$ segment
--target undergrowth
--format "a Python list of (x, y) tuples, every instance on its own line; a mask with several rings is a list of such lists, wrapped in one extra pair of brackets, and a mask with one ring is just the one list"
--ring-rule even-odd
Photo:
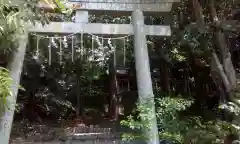
[[(236, 133), (236, 129), (230, 123), (223, 121), (219, 119), (209, 121), (205, 121), (203, 117), (198, 117), (188, 116), (180, 117), (179, 113), (184, 111), (192, 105), (194, 101), (183, 98), (179, 96), (172, 97), (166, 96), (168, 97), (162, 97), (155, 100), (156, 111), (156, 115), (159, 134), (159, 139), (167, 141), (173, 144), (218, 144), (224, 141), (225, 136), (231, 133)], [(121, 125), (122, 125), (131, 129), (140, 131), (145, 130), (149, 128), (150, 122), (152, 117), (149, 112), (151, 105), (150, 106), (147, 100), (145, 103), (138, 103), (136, 110), (133, 111), (132, 115), (128, 116), (126, 120), (121, 121)], [(122, 136), (123, 140), (128, 141), (139, 139), (144, 139), (147, 137), (142, 133), (123, 133)]]

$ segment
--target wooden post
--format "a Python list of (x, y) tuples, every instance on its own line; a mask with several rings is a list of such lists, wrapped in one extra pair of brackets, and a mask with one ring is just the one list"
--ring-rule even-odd
[(109, 62), (109, 86), (110, 84), (109, 89), (110, 87), (109, 92), (110, 101), (109, 106), (109, 113), (110, 119), (112, 119), (114, 121), (118, 120), (118, 113), (119, 115), (118, 110), (119, 109), (118, 102), (118, 96), (117, 98), (118, 88), (117, 78), (116, 67), (116, 51), (114, 51)]
[(151, 126), (149, 130), (146, 130), (147, 142), (149, 144), (159, 144), (158, 132), (156, 119), (154, 102), (153, 98), (154, 98), (152, 86), (151, 73), (150, 75), (149, 59), (148, 52), (147, 48), (146, 35), (144, 31), (144, 20), (143, 13), (139, 10), (137, 10), (132, 13), (132, 17), (134, 36), (134, 47), (135, 61), (137, 80), (137, 85), (139, 98), (140, 102), (146, 103), (146, 100), (151, 105), (153, 106), (151, 110), (148, 114), (152, 118), (150, 122)]
[(13, 80), (13, 83), (11, 87), (12, 96), (9, 96), (7, 97), (6, 106), (8, 109), (6, 109), (0, 123), (0, 136), (1, 144), (9, 144), (10, 137), (13, 120), (16, 102), (17, 101), (18, 87), (20, 81), (22, 70), (24, 59), (24, 58), (26, 51), (26, 47), (28, 39), (28, 37), (25, 33), (25, 35), (22, 35), (19, 40), (19, 46), (13, 57), (13, 60), (11, 64), (10, 65), (10, 75)]

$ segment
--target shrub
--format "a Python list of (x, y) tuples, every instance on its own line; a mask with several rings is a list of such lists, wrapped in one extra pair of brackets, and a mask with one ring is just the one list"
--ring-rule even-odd
[[(194, 100), (188, 100), (183, 98), (177, 97), (164, 97), (155, 99), (156, 111), (156, 115), (159, 132), (159, 139), (169, 141), (172, 143), (177, 144), (215, 144), (223, 142), (225, 136), (230, 133), (235, 133), (235, 129), (231, 125), (231, 123), (225, 122), (221, 120), (204, 121), (204, 119), (200, 117), (196, 117), (188, 116), (180, 117), (178, 112), (184, 111), (191, 106)], [(140, 130), (144, 129), (149, 128), (149, 123), (150, 119), (149, 115), (141, 115), (140, 112), (149, 111), (149, 105), (146, 103), (138, 103), (136, 109), (133, 113), (133, 115), (128, 116), (126, 120), (121, 121), (121, 124), (133, 130)], [(126, 141), (137, 139), (144, 138), (144, 134), (124, 133), (122, 136), (123, 140), (128, 140)], [(145, 121), (139, 119), (143, 116)]]
[(11, 90), (12, 78), (11, 78), (8, 70), (4, 68), (0, 67), (0, 100), (1, 98), (0, 108), (1, 110), (0, 111), (3, 112), (5, 108), (6, 102), (8, 96), (12, 96)]
[[(184, 110), (190, 106), (193, 102), (192, 100), (187, 100), (182, 98), (178, 98), (162, 97), (164, 98), (159, 98), (155, 100), (156, 110), (156, 116), (158, 124), (159, 131), (159, 135), (161, 139), (167, 140), (171, 141), (175, 143), (181, 143), (182, 140), (183, 142), (183, 136), (180, 134), (185, 131), (187, 126), (187, 122), (180, 120), (180, 117), (178, 116), (178, 112)], [(135, 117), (132, 115), (128, 116), (126, 120), (121, 121), (121, 124), (132, 129), (136, 129), (141, 130), (147, 128), (149, 128), (149, 122), (151, 117), (149, 115), (141, 116), (141, 120), (144, 116), (145, 121), (140, 120), (140, 116), (139, 113), (144, 111), (148, 111), (150, 106), (146, 102), (145, 104), (141, 103), (137, 103), (137, 108), (134, 112)], [(122, 134), (124, 140), (131, 140), (143, 137), (140, 135), (135, 135), (127, 133)]]

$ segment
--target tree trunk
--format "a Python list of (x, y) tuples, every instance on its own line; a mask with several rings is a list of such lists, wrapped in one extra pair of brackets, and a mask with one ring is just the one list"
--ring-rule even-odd
[[(220, 23), (220, 20), (217, 14), (215, 6), (215, 0), (211, 0), (210, 3), (210, 8), (212, 20), (215, 25), (216, 28), (214, 29), (216, 30), (214, 34), (215, 39), (214, 39), (216, 42), (216, 47), (220, 50), (220, 54), (219, 59), (217, 56), (215, 52), (213, 52), (213, 60), (215, 60), (215, 64), (217, 64), (217, 67), (219, 72), (221, 71), (221, 73), (219, 73), (221, 76), (225, 86), (226, 91), (229, 93), (236, 87), (236, 75), (235, 70), (233, 64), (231, 60), (231, 55), (228, 48), (225, 35), (219, 27)], [(222, 76), (225, 75), (227, 76)], [(220, 58), (220, 62), (219, 60)], [(224, 73), (223, 71), (224, 69)], [(227, 82), (228, 80), (228, 84)], [(223, 66), (220, 66), (221, 65)]]
[(199, 68), (196, 64), (195, 59), (196, 59), (194, 55), (192, 54), (190, 54), (189, 59), (192, 72), (192, 75), (194, 79), (194, 85), (195, 83), (194, 88), (195, 94), (193, 95), (196, 100), (195, 103), (197, 107), (197, 108), (201, 106), (202, 104), (202, 98), (203, 94), (201, 88), (201, 81), (198, 80), (200, 80), (198, 75), (199, 73)]
[[(222, 83), (223, 83), (225, 91), (229, 93), (233, 90), (236, 84), (236, 78), (235, 71), (233, 65), (231, 61), (231, 56), (227, 47), (227, 46), (224, 34), (219, 30), (221, 29), (216, 29), (215, 34), (214, 32), (215, 39), (212, 39), (217, 43), (215, 43), (217, 48), (219, 48), (221, 57), (219, 58), (216, 53), (214, 49), (212, 49), (212, 57), (210, 65), (211, 67), (211, 74), (213, 78), (213, 79), (218, 86), (219, 87), (221, 87)], [(204, 29), (205, 25), (202, 7), (201, 6), (198, 1), (199, 0), (193, 0), (194, 13), (197, 20), (197, 22), (198, 26), (202, 29)], [(218, 19), (214, 5), (214, 0), (210, 0), (210, 9), (212, 20), (215, 25), (219, 25), (219, 19)]]
[(75, 62), (76, 66), (75, 64), (76, 68), (76, 74), (77, 84), (76, 82), (77, 88), (76, 94), (77, 98), (76, 96), (77, 103), (76, 116), (77, 118), (82, 117), (83, 119), (83, 102), (81, 98), (81, 80), (80, 78), (82, 74), (82, 69), (81, 60), (79, 59), (78, 58)]
[(214, 81), (220, 86), (222, 82), (224, 84), (225, 90), (226, 92), (230, 92), (231, 90), (231, 86), (227, 77), (224, 71), (222, 64), (221, 64), (219, 59), (216, 53), (215, 52), (214, 50), (212, 53), (212, 54), (211, 67), (211, 75)]
[(118, 103), (117, 92), (118, 87), (116, 73), (116, 63), (115, 54), (112, 54), (112, 56), (109, 66), (109, 89), (110, 87), (109, 92), (110, 101), (109, 108), (109, 115), (113, 120), (117, 120), (118, 118)]
[[(215, 30), (216, 30), (214, 34), (216, 43), (216, 47), (219, 48), (220, 52), (219, 56), (221, 61), (221, 67), (219, 62), (216, 60), (215, 60), (217, 63), (217, 68), (220, 69), (219, 72), (220, 76), (221, 76), (227, 93), (228, 99), (235, 103), (235, 104), (240, 105), (240, 101), (238, 96), (237, 98), (238, 92), (236, 91), (234, 92), (237, 86), (237, 82), (236, 73), (232, 62), (231, 55), (229, 51), (229, 49), (227, 45), (226, 38), (222, 30), (219, 28), (221, 21), (217, 14), (215, 6), (215, 0), (211, 0), (210, 3), (210, 10), (213, 23), (215, 26)], [(238, 115), (236, 115), (233, 121), (234, 124), (234, 122), (238, 125), (240, 121), (240, 119)], [(213, 59), (217, 59), (217, 55), (215, 53)]]
[[(162, 38), (160, 38), (156, 37), (155, 39), (154, 37), (155, 45), (155, 49), (157, 53), (160, 57), (159, 63), (160, 62), (159, 66), (160, 70), (160, 82), (162, 91), (166, 93), (167, 94), (168, 94), (170, 90), (169, 73), (168, 63), (169, 57), (167, 54), (166, 50), (162, 48)], [(161, 24), (161, 19), (156, 19), (158, 20), (155, 20), (157, 24)]]
[(167, 63), (165, 61), (161, 60), (160, 63), (160, 79), (162, 91), (166, 93), (169, 93), (170, 89), (169, 77), (169, 73)]

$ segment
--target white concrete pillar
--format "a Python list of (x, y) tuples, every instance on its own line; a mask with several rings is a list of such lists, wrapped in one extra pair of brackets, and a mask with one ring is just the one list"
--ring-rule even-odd
[(147, 114), (151, 117), (151, 121), (150, 122), (151, 126), (150, 130), (146, 130), (146, 135), (148, 139), (147, 142), (149, 144), (159, 144), (159, 140), (158, 133), (156, 117), (154, 102), (153, 97), (154, 99), (152, 84), (150, 69), (149, 63), (149, 59), (147, 46), (146, 35), (144, 31), (144, 18), (143, 13), (139, 10), (137, 10), (132, 13), (132, 19), (134, 34), (134, 47), (135, 61), (137, 80), (137, 85), (139, 98), (140, 102), (148, 102), (153, 106), (151, 111)]
[(89, 19), (88, 11), (76, 10), (75, 21), (77, 23), (88, 23), (89, 21), (88, 17)]
[(26, 49), (28, 38), (27, 34), (23, 35), (22, 35), (19, 40), (19, 46), (16, 52), (14, 53), (12, 62), (10, 65), (10, 75), (13, 80), (13, 83), (11, 87), (12, 96), (9, 96), (7, 97), (6, 106), (7, 107), (1, 118), (0, 125), (0, 138), (1, 144), (9, 144), (9, 142), (11, 131), (13, 120), (16, 102), (17, 100), (18, 90), (21, 76), (24, 59), (26, 51)]

